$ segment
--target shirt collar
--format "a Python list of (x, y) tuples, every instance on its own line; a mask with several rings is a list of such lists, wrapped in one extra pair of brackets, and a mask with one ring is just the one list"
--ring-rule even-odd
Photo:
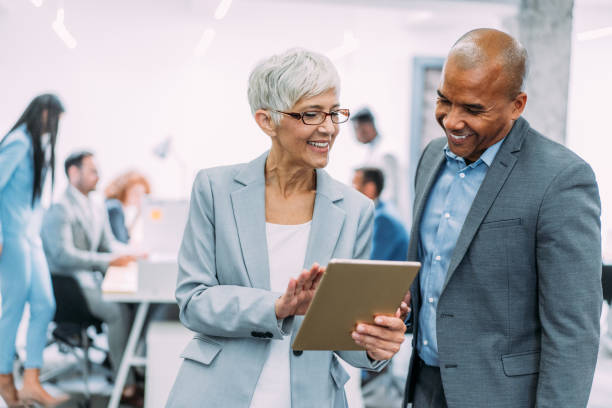
[(68, 188), (71, 190), (73, 196), (74, 196), (78, 203), (83, 209), (87, 210), (90, 208), (91, 204), (89, 197), (84, 195), (76, 188), (72, 185), (70, 183)]
[[(489, 167), (490, 167), (498, 152), (505, 138), (504, 138), (488, 148), (485, 151), (478, 160), (468, 166), (473, 168), (478, 166), (479, 164), (483, 162)], [(444, 148), (444, 151), (447, 157), (447, 161), (449, 159), (459, 162), (465, 163), (464, 159), (454, 154), (449, 148), (447, 143)]]

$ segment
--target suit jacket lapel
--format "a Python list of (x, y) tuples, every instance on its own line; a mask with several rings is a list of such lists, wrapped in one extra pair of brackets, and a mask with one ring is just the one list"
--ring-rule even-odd
[(332, 178), (323, 170), (317, 169), (317, 185), (315, 202), (310, 234), (307, 247), (306, 255), (304, 261), (304, 268), (308, 269), (315, 261), (321, 265), (326, 265), (333, 255), (345, 218), (345, 211), (336, 205), (335, 203), (343, 199), (342, 193), (335, 187)]
[(417, 191), (415, 191), (415, 199), (413, 223), (411, 232), (411, 236), (415, 239), (410, 239), (408, 255), (410, 260), (417, 260), (418, 254), (418, 248), (420, 225), (424, 209), (431, 190), (434, 184), (437, 180), (437, 176), (441, 168), (445, 162), (445, 156), (442, 149), (437, 156), (433, 166), (428, 169), (424, 169), (425, 182), (422, 187), (419, 186)]
[(88, 221), (86, 216), (78, 200), (74, 195), (75, 193), (69, 187), (66, 191), (65, 196), (69, 206), (69, 210), (73, 212), (75, 216), (76, 221), (80, 224), (85, 233), (85, 235), (88, 241), (85, 245), (91, 250), (93, 250), (92, 245), (93, 240), (92, 237), (92, 224), (93, 220)]
[(269, 265), (266, 234), (265, 198), (265, 164), (268, 152), (262, 155), (248, 164), (236, 174), (234, 180), (245, 187), (231, 192), (231, 200), (241, 249), (247, 273), (252, 287), (270, 290)]
[(517, 157), (513, 153), (519, 151), (525, 136), (529, 128), (527, 121), (522, 118), (519, 118), (508, 135), (503, 143), (486, 175), (467, 215), (452, 255), (445, 281), (442, 291), (443, 291), (451, 278), (457, 267), (465, 255), (477, 231), (517, 161)]

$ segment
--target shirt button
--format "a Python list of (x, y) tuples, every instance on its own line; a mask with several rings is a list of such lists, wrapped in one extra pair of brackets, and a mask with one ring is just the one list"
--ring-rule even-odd
[(440, 261), (441, 260), (441, 256), (439, 255), (435, 257), (436, 262), (437, 261)]
[(428, 300), (429, 303), (433, 303), (434, 299), (433, 297), (429, 297)]
[(446, 219), (450, 218), (450, 212), (449, 214), (448, 212), (444, 214), (444, 216)]
[(464, 177), (465, 179), (465, 174), (464, 173), (460, 173), (459, 176), (459, 177), (463, 179)]
[(426, 346), (428, 345), (428, 340), (423, 340), (423, 345)]

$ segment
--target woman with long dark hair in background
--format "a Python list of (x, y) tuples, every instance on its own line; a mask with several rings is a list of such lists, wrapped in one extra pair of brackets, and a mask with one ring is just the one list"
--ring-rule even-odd
[[(58, 97), (52, 94), (42, 94), (33, 99), (12, 129), (0, 142), (0, 287), (1, 305), (0, 328), (0, 395), (9, 406), (36, 403), (45, 406), (54, 406), (65, 401), (66, 397), (56, 398), (47, 393), (40, 384), (39, 377), (48, 326), (54, 315), (55, 303), (48, 266), (44, 254), (39, 234), (42, 215), (40, 201), (47, 173), (50, 168), (52, 185), (54, 177), (55, 146), (60, 115), (65, 111)], [(17, 393), (12, 373), (17, 332), (26, 302), (29, 303), (30, 316), (26, 344), (26, 355), (23, 388)]]

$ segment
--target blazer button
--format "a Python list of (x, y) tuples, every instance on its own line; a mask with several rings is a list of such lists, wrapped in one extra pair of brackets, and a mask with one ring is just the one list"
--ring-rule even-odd
[(270, 332), (266, 332), (265, 334), (264, 332), (264, 337), (271, 338), (273, 338), (274, 337), (272, 333)]
[(254, 331), (252, 331), (251, 334), (251, 336), (256, 337), (262, 337), (262, 333)]
[(301, 350), (293, 350), (293, 354), (296, 356), (301, 356), (303, 353), (303, 351)]

